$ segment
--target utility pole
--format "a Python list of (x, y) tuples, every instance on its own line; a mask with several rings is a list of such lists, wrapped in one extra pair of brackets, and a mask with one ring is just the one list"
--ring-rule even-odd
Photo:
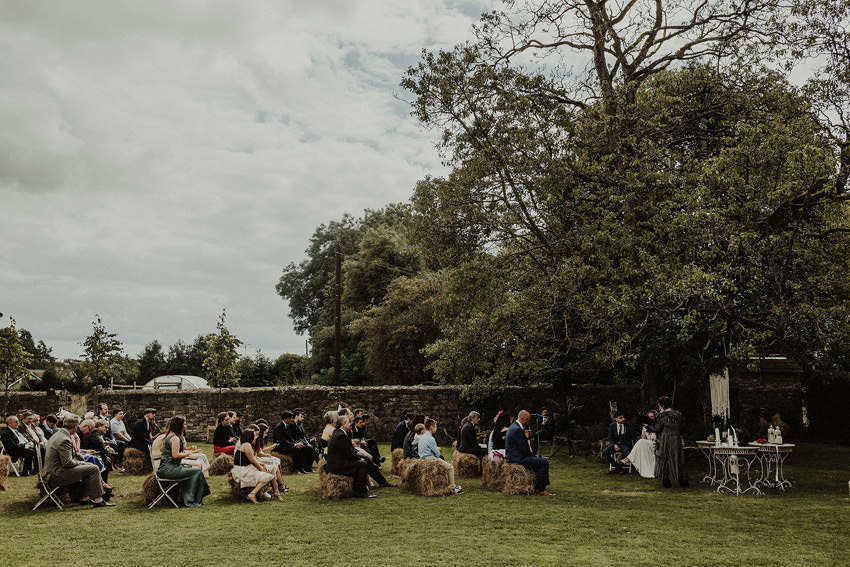
[(340, 355), (341, 351), (341, 254), (341, 247), (337, 242), (335, 252), (335, 314), (334, 349), (334, 385), (339, 386), (341, 382)]

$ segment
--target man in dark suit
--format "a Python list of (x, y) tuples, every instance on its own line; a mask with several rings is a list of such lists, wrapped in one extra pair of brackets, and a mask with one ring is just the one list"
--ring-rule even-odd
[[(627, 457), (635, 443), (636, 437), (634, 430), (631, 424), (625, 421), (625, 416), (623, 412), (616, 414), (615, 421), (609, 425), (608, 439), (609, 443), (607, 447), (602, 451), (602, 455), (614, 468), (609, 471), (611, 473), (623, 473), (621, 461)], [(621, 452), (620, 463), (614, 459), (614, 453)]]
[(520, 410), (517, 419), (509, 428), (506, 434), (505, 454), (507, 462), (523, 465), (534, 470), (536, 476), (535, 487), (536, 494), (547, 496), (554, 496), (546, 488), (549, 483), (548, 468), (550, 463), (545, 459), (533, 456), (528, 441), (525, 431), (531, 420), (530, 414), (525, 410)]
[(80, 419), (74, 415), (67, 415), (63, 421), (63, 428), (58, 429), (47, 443), (44, 465), (42, 476), (46, 484), (51, 487), (71, 485), (81, 481), (82, 488), (81, 504), (91, 504), (96, 507), (115, 506), (115, 504), (104, 500), (104, 490), (99, 471), (97, 466), (83, 461), (83, 457), (76, 452), (71, 436), (76, 430)]
[(133, 447), (148, 454), (150, 453), (150, 448), (153, 442), (153, 437), (151, 433), (157, 410), (153, 408), (146, 408), (143, 412), (142, 418), (134, 424), (131, 430), (131, 443)]
[(477, 440), (476, 426), (480, 423), (480, 413), (471, 410), (467, 420), (460, 429), (457, 446), (457, 450), (462, 453), (466, 453), (473, 454), (480, 458), (487, 454), (487, 449), (479, 444)]
[(315, 457), (315, 451), (309, 444), (305, 445), (301, 439), (301, 435), (300, 431), (293, 421), (293, 413), (289, 411), (284, 411), (281, 417), (281, 421), (274, 427), (274, 442), (278, 444), (277, 450), (284, 454), (292, 456), (293, 462), (293, 470), (299, 474), (305, 474), (312, 471), (312, 464)]
[(340, 415), (336, 421), (336, 428), (333, 432), (328, 443), (326, 471), (333, 474), (352, 476), (354, 480), (354, 496), (358, 498), (374, 497), (376, 495), (370, 495), (366, 486), (368, 467), (367, 463), (359, 458), (358, 454), (352, 445), (351, 439), (347, 433), (350, 429), (350, 423), (347, 415)]
[(368, 437), (366, 429), (366, 421), (368, 414), (364, 413), (354, 418), (350, 433), (353, 439), (359, 440), (359, 445), (371, 455), (374, 462), (380, 466), (379, 463), (384, 462), (385, 459), (381, 457), (376, 439)]
[(6, 453), (14, 460), (21, 459), (23, 463), (21, 471), (21, 476), (28, 476), (31, 472), (35, 472), (36, 468), (35, 461), (36, 457), (35, 448), (35, 442), (24, 435), (20, 430), (20, 422), (16, 415), (9, 415), (6, 420), (7, 427), (2, 434), (2, 442)]
[(398, 448), (403, 448), (405, 438), (411, 430), (413, 426), (414, 416), (412, 410), (405, 410), (401, 415), (401, 419), (395, 428), (392, 439), (391, 446), (391, 451), (392, 451)]
[(312, 461), (319, 462), (321, 454), (318, 448), (318, 444), (315, 437), (308, 438), (303, 424), (304, 418), (304, 410), (300, 408), (293, 409), (293, 417), (291, 435), (296, 442), (310, 449), (312, 458), (307, 468), (308, 472), (312, 472)]

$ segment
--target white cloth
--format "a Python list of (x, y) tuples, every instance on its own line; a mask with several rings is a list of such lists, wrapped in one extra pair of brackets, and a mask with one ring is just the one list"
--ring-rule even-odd
[(639, 439), (632, 449), (627, 458), (632, 465), (639, 473), (642, 477), (649, 478), (654, 478), (656, 457), (655, 456), (655, 433), (647, 433), (644, 427), (644, 432), (650, 438), (646, 439)]

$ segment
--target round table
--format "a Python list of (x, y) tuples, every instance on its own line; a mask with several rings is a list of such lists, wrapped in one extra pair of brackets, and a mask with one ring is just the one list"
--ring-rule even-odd
[(779, 489), (784, 492), (786, 487), (791, 488), (793, 484), (784, 477), (783, 468), (783, 464), (788, 455), (793, 451), (795, 444), (780, 444), (770, 443), (760, 444), (752, 441), (749, 446), (757, 448), (759, 457), (762, 464), (762, 469), (760, 477), (755, 484)]
[[(717, 474), (722, 470), (723, 477), (717, 479), (717, 493), (726, 490), (737, 495), (743, 494), (751, 490), (761, 495), (758, 485), (759, 478), (754, 483), (750, 474), (753, 463), (760, 460), (759, 447), (743, 446), (711, 446), (710, 450), (713, 458), (717, 461)], [(746, 466), (743, 476), (744, 483), (742, 486), (742, 466)]]

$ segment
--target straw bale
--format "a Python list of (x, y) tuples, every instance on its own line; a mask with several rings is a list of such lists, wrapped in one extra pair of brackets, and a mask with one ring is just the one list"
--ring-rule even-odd
[[(142, 482), (142, 505), (149, 506), (152, 501), (161, 493), (156, 482), (154, 473), (150, 473)], [(175, 488), (171, 488), (168, 493), (178, 504), (181, 502), (181, 492), (179, 484)], [(171, 502), (164, 496), (156, 505), (166, 505), (172, 507)]]
[(224, 453), (220, 453), (211, 464), (208, 472), (210, 476), (220, 476), (229, 473), (233, 467), (233, 457)]
[(494, 464), (487, 459), (483, 463), (482, 470), (482, 486), (489, 490), (501, 492), (507, 494), (534, 494), (535, 472), (521, 465), (508, 463), (504, 460)]
[(391, 464), (390, 475), (396, 477), (400, 476), (399, 464), (403, 459), (403, 449), (399, 448), (393, 450), (391, 454)]
[(294, 463), (292, 457), (289, 455), (283, 454), (275, 451), (271, 453), (271, 456), (277, 457), (280, 461), (279, 467), (281, 474), (294, 474)]
[(125, 450), (123, 466), (124, 466), (126, 475), (142, 475), (152, 472), (152, 465), (149, 455), (133, 447), (129, 447)]
[(421, 469), (416, 466), (416, 463), (422, 462), (416, 459), (403, 459), (399, 464), (399, 472), (401, 480), (401, 484), (403, 488), (416, 492), (419, 490), (421, 474)]
[(481, 475), (481, 460), (476, 454), (465, 453), (455, 450), (453, 455), (453, 459), (452, 463), (457, 477), (477, 477)]
[(7, 492), (7, 479), (10, 467), (11, 462), (11, 458), (7, 455), (0, 455), (0, 492)]
[(337, 500), (347, 498), (352, 498), (354, 495), (353, 477), (345, 475), (339, 475), (328, 473), (325, 469), (326, 460), (322, 459), (319, 464), (319, 494), (322, 499)]
[(236, 501), (248, 501), (247, 496), (253, 491), (254, 487), (248, 487), (242, 488), (239, 482), (233, 478), (231, 472), (227, 472), (227, 481), (230, 488), (230, 494), (232, 499)]
[(413, 468), (418, 470), (418, 488), (417, 492), (425, 496), (444, 496), (454, 494), (454, 487), (450, 480), (448, 464), (439, 459), (429, 459), (425, 460), (417, 460), (414, 464)]
[(494, 463), (487, 458), (482, 461), (482, 487), (489, 490), (499, 492), (501, 491), (504, 479), (501, 475), (501, 468), (502, 462)]

